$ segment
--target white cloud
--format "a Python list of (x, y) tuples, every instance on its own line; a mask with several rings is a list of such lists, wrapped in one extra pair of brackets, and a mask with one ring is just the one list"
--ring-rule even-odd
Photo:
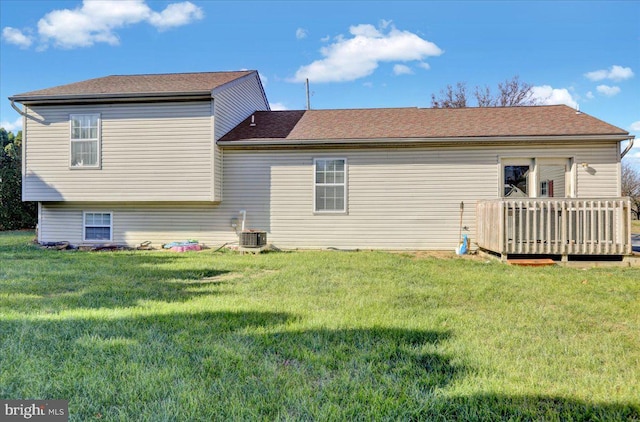
[(380, 28), (385, 29), (391, 25), (393, 21), (392, 20), (388, 20), (382, 19), (380, 22)]
[(288, 108), (284, 103), (280, 102), (277, 102), (273, 103), (269, 103), (271, 111), (277, 111), (288, 110)]
[(421, 61), (430, 56), (439, 56), (444, 52), (435, 44), (423, 39), (411, 32), (399, 30), (392, 26), (386, 33), (369, 24), (361, 24), (350, 27), (349, 31), (352, 37), (348, 38), (341, 36), (336, 37), (334, 43), (321, 48), (320, 52), (324, 58), (315, 61), (298, 69), (294, 77), (289, 80), (293, 82), (302, 82), (308, 78), (315, 83), (352, 81), (372, 74), (381, 62), (398, 62)]
[(321, 38), (320, 41), (323, 42), (327, 42), (329, 41), (331, 37), (329, 35), (325, 35), (327, 36)]
[(4, 128), (7, 132), (15, 132), (21, 130), (22, 130), (22, 117), (18, 117), (14, 122), (6, 121), (0, 121), (0, 127)]
[(425, 62), (421, 62), (417, 65), (420, 67), (426, 70), (429, 70), (431, 68), (429, 64)]
[(617, 86), (599, 85), (595, 88), (600, 94), (611, 97), (616, 95), (620, 92), (620, 88)]
[(306, 29), (302, 28), (297, 28), (296, 33), (296, 38), (299, 39), (303, 39), (307, 37), (308, 33), (308, 32)]
[[(636, 140), (634, 145), (624, 157), (623, 162), (628, 163), (638, 171), (640, 171), (640, 146)], [(622, 148), (625, 148), (627, 144), (626, 143), (622, 145)]]
[(541, 104), (546, 105), (565, 104), (571, 107), (575, 108), (579, 105), (572, 96), (568, 89), (564, 88), (557, 89), (547, 85), (535, 86), (532, 89), (532, 97), (538, 100)]
[(2, 37), (7, 43), (16, 45), (23, 49), (27, 48), (33, 43), (33, 38), (29, 35), (27, 35), (20, 30), (15, 28), (9, 27), (5, 27), (2, 31)]
[(174, 27), (183, 26), (192, 22), (203, 18), (204, 14), (201, 8), (188, 1), (186, 2), (169, 4), (162, 12), (152, 12), (148, 20), (151, 24), (160, 30), (165, 30)]
[(634, 76), (633, 70), (629, 67), (623, 67), (618, 65), (614, 65), (608, 70), (604, 69), (586, 73), (584, 75), (586, 78), (592, 81), (598, 81), (606, 79), (609, 79), (617, 82), (628, 79)]
[[(182, 26), (203, 18), (203, 13), (201, 8), (188, 1), (169, 4), (166, 8), (159, 12), (154, 11), (147, 5), (145, 0), (84, 0), (81, 6), (74, 9), (60, 9), (49, 12), (38, 21), (37, 30), (40, 40), (39, 50), (43, 50), (50, 45), (60, 48), (68, 49), (91, 46), (96, 43), (119, 44), (119, 39), (116, 30), (130, 25), (146, 22), (162, 31), (178, 26)], [(3, 31), (3, 36), (8, 29), (14, 29), (6, 27)], [(14, 31), (10, 31), (14, 36), (19, 34)], [(22, 45), (27, 45), (25, 40)]]
[[(640, 142), (636, 138), (634, 145), (624, 158), (625, 162), (627, 162), (636, 167), (637, 170), (640, 171)], [(637, 135), (640, 134), (640, 120), (631, 123), (629, 130), (631, 132), (636, 132)], [(626, 147), (626, 144), (621, 147)]]
[(592, 91), (588, 91), (586, 94), (586, 98), (589, 99), (593, 99), (594, 97), (594, 93), (593, 95)]
[(401, 64), (395, 64), (393, 67), (393, 71), (395, 75), (412, 74), (413, 74), (413, 70), (408, 66)]

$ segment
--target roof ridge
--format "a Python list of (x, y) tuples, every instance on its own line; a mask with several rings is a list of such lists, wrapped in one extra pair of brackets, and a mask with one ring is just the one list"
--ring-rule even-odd
[[(125, 77), (146, 76), (157, 76), (180, 75), (185, 75), (208, 74), (236, 73), (246, 73), (257, 72), (257, 70), (248, 69), (246, 70), (239, 70), (219, 71), (215, 71), (187, 72), (177, 72), (155, 73), (128, 74), (115, 74), (104, 76), (105, 77), (121, 76)], [(93, 79), (99, 79), (99, 77)]]
[(345, 108), (340, 108), (312, 109), (308, 110), (302, 109), (278, 110), (273, 110), (270, 112), (281, 111), (350, 111), (393, 110), (440, 110), (449, 112), (452, 111), (475, 110), (482, 110), (511, 109), (522, 109), (545, 108), (567, 108), (574, 110), (572, 107), (564, 104), (555, 104), (551, 105), (538, 105), (516, 106), (484, 107), (464, 107), (442, 108), (411, 106), (401, 107), (367, 107)]

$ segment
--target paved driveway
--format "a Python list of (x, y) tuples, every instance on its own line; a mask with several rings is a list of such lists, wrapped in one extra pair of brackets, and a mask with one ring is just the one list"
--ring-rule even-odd
[(631, 239), (632, 237), (632, 248), (634, 252), (640, 252), (640, 234), (632, 234)]

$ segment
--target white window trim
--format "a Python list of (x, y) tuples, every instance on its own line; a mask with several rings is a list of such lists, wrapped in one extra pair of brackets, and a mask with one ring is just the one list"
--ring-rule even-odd
[[(74, 170), (83, 169), (101, 169), (101, 113), (75, 113), (69, 115), (69, 168)], [(85, 141), (96, 141), (97, 145), (97, 158), (96, 165), (87, 165), (77, 166), (72, 165), (72, 146), (73, 142), (82, 142)], [(73, 119), (77, 116), (97, 116), (97, 139), (73, 139)]]
[(576, 198), (577, 184), (575, 162), (575, 158), (571, 156), (569, 157), (536, 157), (536, 178), (539, 174), (538, 166), (545, 165), (565, 165), (565, 190), (564, 195), (568, 198)]
[[(500, 177), (499, 184), (499, 188), (498, 192), (499, 198), (506, 198), (504, 194), (505, 185), (504, 181), (505, 175), (505, 166), (525, 166), (525, 165), (530, 167), (530, 175), (527, 188), (529, 192), (535, 191), (534, 176), (535, 162), (535, 158), (511, 157), (499, 157), (498, 164), (500, 167), (499, 173)], [(530, 194), (529, 197), (533, 197)]]
[[(313, 213), (325, 215), (328, 214), (348, 214), (348, 209), (347, 201), (348, 195), (348, 161), (346, 157), (318, 157), (313, 159), (313, 208)], [(340, 160), (344, 161), (344, 183), (338, 183), (329, 184), (325, 183), (320, 186), (344, 186), (344, 208), (341, 210), (318, 210), (316, 206), (316, 192), (318, 185), (316, 182), (316, 169), (318, 161), (331, 161), (333, 160)]]
[(565, 194), (567, 198), (577, 198), (577, 187), (576, 166), (574, 157), (559, 157), (555, 156), (547, 157), (543, 156), (533, 157), (520, 157), (498, 156), (499, 175), (500, 175), (498, 195), (499, 198), (505, 198), (504, 193), (504, 167), (511, 165), (529, 165), (531, 174), (529, 179), (528, 188), (531, 193), (528, 198), (541, 198), (540, 193), (539, 166), (553, 164), (566, 165), (565, 180), (565, 185), (569, 188)]
[[(113, 239), (113, 211), (91, 210), (87, 211), (83, 211), (83, 219), (82, 234), (83, 242), (94, 242), (99, 243), (107, 241), (112, 243)], [(87, 229), (86, 220), (86, 214), (110, 214), (110, 225), (108, 226), (110, 229), (110, 236), (108, 240), (100, 239), (102, 240), (90, 239), (86, 239), (86, 227)], [(91, 226), (94, 227), (108, 227), (106, 226)]]

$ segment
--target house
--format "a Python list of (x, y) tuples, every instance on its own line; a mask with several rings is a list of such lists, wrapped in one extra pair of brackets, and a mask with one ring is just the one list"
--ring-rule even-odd
[(626, 131), (563, 105), (503, 108), (430, 109), (407, 108), (287, 111), (271, 111), (256, 71), (179, 74), (111, 76), (11, 96), (9, 100), (23, 104), (24, 126), (23, 199), (39, 203), (39, 240), (43, 242), (67, 240), (72, 243), (113, 242), (135, 245), (144, 241), (161, 243), (192, 238), (212, 247), (236, 241), (241, 227), (266, 231), (270, 243), (282, 248), (335, 248), (453, 250), (459, 241), (461, 228), (479, 246), (505, 255), (517, 253), (582, 254), (629, 254), (629, 199), (620, 198), (621, 142), (632, 138)]

